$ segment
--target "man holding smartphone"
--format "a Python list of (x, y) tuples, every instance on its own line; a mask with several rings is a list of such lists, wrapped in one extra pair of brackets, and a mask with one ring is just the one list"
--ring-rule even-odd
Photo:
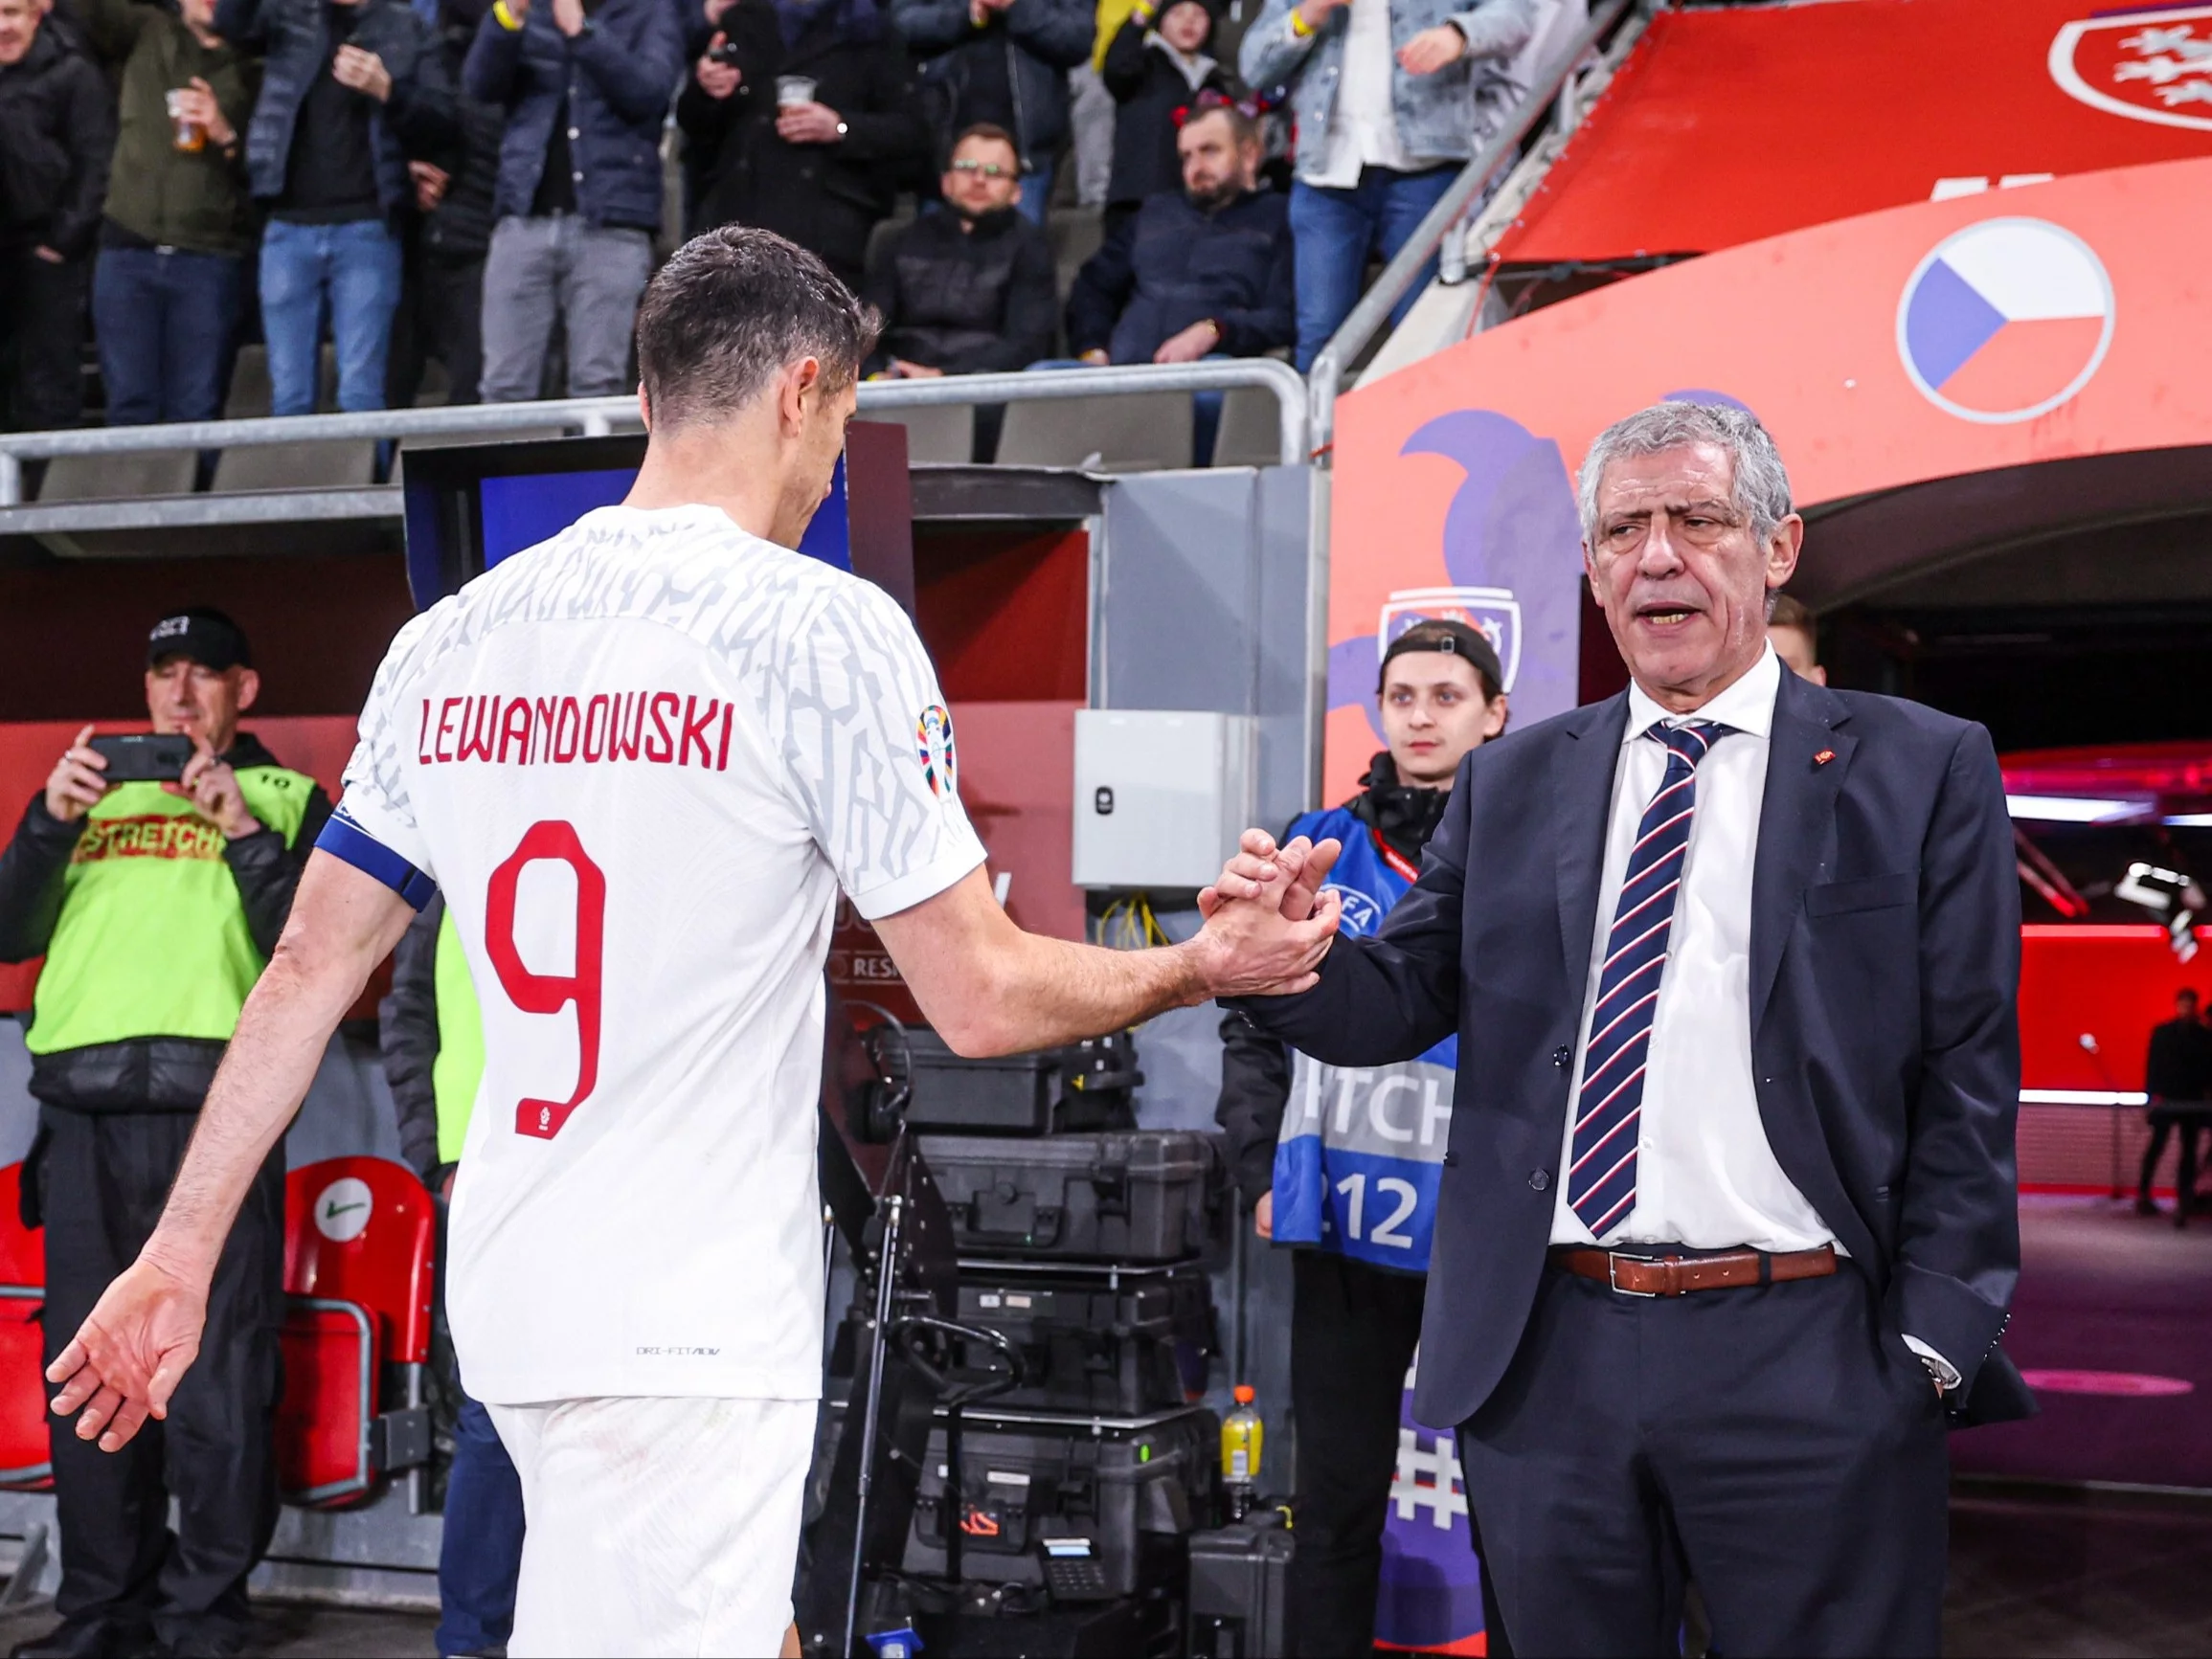
[[(153, 738), (94, 739), (89, 725), (57, 762), (0, 859), (0, 961), (45, 956), (28, 1038), (41, 1126), (24, 1173), (26, 1221), (47, 1225), (48, 1360), (151, 1232), (241, 1008), (287, 918), (305, 855), (332, 809), (314, 780), (284, 769), (237, 723), (260, 687), (244, 634), (225, 615), (201, 608), (162, 618), (150, 632), (145, 685)], [(110, 1457), (53, 1420), (51, 1445), (64, 1565), (56, 1632), (16, 1651), (53, 1655), (138, 1650), (234, 1652), (246, 1634), (245, 1579), (265, 1547), (278, 1508), (269, 1429), (278, 1387), (284, 1165), (281, 1142), (262, 1165), (214, 1278), (205, 1358), (160, 1433)], [(170, 1496), (181, 1506), (176, 1536), (167, 1526)]]

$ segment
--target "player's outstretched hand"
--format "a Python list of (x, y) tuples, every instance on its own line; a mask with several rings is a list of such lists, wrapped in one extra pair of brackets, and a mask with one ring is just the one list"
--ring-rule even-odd
[(75, 1431), (80, 1440), (97, 1440), (103, 1450), (114, 1452), (129, 1442), (148, 1416), (165, 1419), (169, 1401), (197, 1353), (206, 1316), (206, 1290), (143, 1256), (110, 1285), (77, 1334), (45, 1373), (48, 1381), (61, 1385), (51, 1405), (58, 1416), (78, 1414)]

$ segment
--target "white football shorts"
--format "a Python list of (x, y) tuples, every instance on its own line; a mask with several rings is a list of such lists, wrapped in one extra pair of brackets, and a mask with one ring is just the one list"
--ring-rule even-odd
[(678, 1397), (590, 1399), (487, 1408), (520, 1476), (528, 1523), (509, 1654), (529, 1656), (602, 1655), (725, 1655), (767, 1659), (779, 1653), (793, 1614), (791, 1593), (818, 1411), (812, 1401)]

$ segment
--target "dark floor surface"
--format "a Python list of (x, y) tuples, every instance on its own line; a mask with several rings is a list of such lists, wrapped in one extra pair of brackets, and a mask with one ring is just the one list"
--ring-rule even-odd
[[(2170, 1659), (2212, 1653), (2212, 1501), (2009, 1490), (1962, 1483), (1953, 1499), (1951, 1576), (1946, 1613), (1946, 1653), (1955, 1659)], [(259, 1638), (250, 1652), (278, 1659), (416, 1659), (433, 1654), (434, 1619), (427, 1614), (263, 1603), (257, 1608)], [(0, 1618), (0, 1652), (52, 1625), (51, 1609), (41, 1606)]]
[[(2125, 1203), (2032, 1196), (2022, 1199), (2023, 1275), (2005, 1348), (2030, 1373), (2088, 1372), (2167, 1379), (2191, 1385), (2185, 1393), (2071, 1393), (2042, 1387), (2043, 1415), (2032, 1423), (1969, 1431), (1952, 1438), (1953, 1460), (1962, 1476), (1954, 1491), (1945, 1648), (1956, 1659), (2004, 1655), (2127, 1659), (2212, 1654), (2212, 1223), (2177, 1233), (2169, 1219), (2136, 1218)], [(258, 1607), (255, 1655), (408, 1659), (434, 1654), (435, 1617), (425, 1613), (265, 1603)], [(51, 1607), (36, 1605), (0, 1617), (0, 1653), (53, 1625)], [(2088, 1489), (2060, 1483), (2098, 1482), (2207, 1489), (2200, 1495)]]
[[(2038, 1389), (2043, 1415), (2029, 1422), (1971, 1430), (1952, 1437), (1953, 1466), (1961, 1471), (2055, 1480), (2116, 1482), (2212, 1490), (2212, 1218), (2178, 1231), (2169, 1216), (2138, 1217), (2128, 1199), (2026, 1195), (2021, 1199), (2022, 1272), (2003, 1347)], [(2069, 1388), (2139, 1389), (2143, 1392), (2063, 1392), (2054, 1382)]]

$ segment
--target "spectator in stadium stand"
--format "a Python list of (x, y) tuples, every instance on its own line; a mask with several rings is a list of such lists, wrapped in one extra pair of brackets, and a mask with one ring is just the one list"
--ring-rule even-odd
[(213, 419), (221, 413), (245, 292), (244, 264), (255, 230), (243, 159), (243, 135), (260, 83), (260, 64), (214, 34), (214, 0), (180, 0), (179, 10), (130, 0), (74, 0), (73, 10), (96, 56), (121, 70), (121, 113), (91, 298), (109, 425)]
[(676, 103), (676, 118), (688, 140), (702, 152), (704, 178), (698, 215), (700, 230), (733, 222), (771, 230), (816, 254), (855, 291), (864, 280), (870, 233), (893, 209), (901, 174), (927, 157), (930, 144), (906, 51), (887, 27), (876, 0), (738, 0), (726, 10)]
[(1817, 626), (1814, 615), (1799, 601), (1786, 594), (1776, 594), (1768, 620), (1768, 637), (1784, 665), (1804, 679), (1821, 686), (1827, 684), (1826, 669), (1817, 661)]
[(1052, 349), (1058, 305), (1053, 259), (1043, 232), (1016, 212), (1020, 164), (1011, 137), (1004, 129), (986, 125), (969, 129), (955, 146), (940, 186), (946, 211), (919, 215), (890, 241), (868, 277), (862, 295), (883, 319), (883, 336), (870, 370), (885, 378), (932, 378), (946, 374), (1018, 370)]
[(40, 0), (0, 0), (0, 420), (15, 431), (74, 427), (83, 413), (80, 365), (89, 269), (116, 132), (110, 92), (100, 71), (62, 30), (47, 24)]
[[(285, 769), (238, 722), (260, 689), (244, 635), (220, 612), (192, 609), (160, 620), (149, 635), (144, 685), (153, 731), (190, 736), (195, 751), (177, 782), (107, 782), (88, 726), (58, 760), (0, 860), (0, 961), (44, 957), (27, 1040), (40, 1124), (23, 1171), (26, 1222), (45, 1223), (47, 1360), (151, 1232), (241, 1008), (283, 929), (306, 855), (332, 809), (314, 780)], [(236, 1653), (247, 1631), (246, 1579), (266, 1547), (279, 1507), (270, 1432), (278, 1387), (286, 1162), (281, 1145), (260, 1162), (214, 1274), (200, 1365), (175, 1396), (160, 1434), (112, 1456), (54, 1419), (50, 1440), (62, 1559), (57, 1628), (16, 1654), (185, 1653)], [(174, 1536), (166, 1523), (171, 1498), (179, 1505)]]
[(1076, 274), (1066, 309), (1070, 350), (1085, 365), (1196, 362), (1208, 356), (1252, 357), (1290, 345), (1295, 335), (1292, 233), (1283, 196), (1253, 189), (1261, 147), (1254, 123), (1225, 99), (1197, 106), (1176, 135), (1184, 188), (1155, 195), (1118, 226)]
[[(458, 142), (408, 162), (415, 201), (403, 223), (403, 275), (400, 305), (395, 315), (388, 372), (388, 405), (398, 409), (414, 405), (429, 360), (437, 360), (447, 371), (447, 404), (477, 403), (483, 363), (482, 322), (485, 263), (490, 238), (506, 117), (503, 107), (462, 94), (457, 98)], [(459, 84), (467, 51), (486, 9), (486, 0), (442, 0), (433, 39), (450, 78)]]
[(1176, 148), (1179, 129), (1204, 90), (1229, 97), (1232, 91), (1228, 76), (1208, 52), (1218, 18), (1208, 0), (1173, 0), (1162, 10), (1141, 0), (1114, 36), (1104, 58), (1103, 81), (1117, 103), (1113, 166), (1104, 227), (1109, 235), (1154, 194), (1178, 191), (1181, 185), (1181, 159)]
[(1052, 193), (1056, 153), (1070, 131), (1069, 72), (1089, 59), (1098, 28), (1093, 0), (891, 0), (891, 19), (918, 60), (925, 108), (936, 143), (947, 151), (955, 136), (975, 124), (995, 124), (1014, 134), (1024, 166), (1019, 211), (1041, 227)]
[(2185, 987), (2175, 994), (2175, 1018), (2153, 1028), (2145, 1066), (2145, 1087), (2149, 1101), (2148, 1119), (2151, 1134), (2140, 1167), (2136, 1211), (2146, 1216), (2159, 1213), (2152, 1194), (2155, 1175), (2170, 1136), (2178, 1142), (2175, 1226), (2184, 1228), (2195, 1206), (2201, 1138), (2212, 1132), (2212, 1033), (2201, 1019), (2198, 991)]
[(490, 404), (538, 398), (556, 313), (565, 331), (569, 396), (615, 395), (634, 391), (629, 349), (637, 305), (652, 266), (652, 236), (661, 227), (663, 208), (662, 131), (683, 63), (682, 25), (671, 0), (493, 0), (467, 57), (463, 90), (508, 112), (485, 281), (483, 401)]
[(325, 318), (336, 358), (338, 409), (351, 413), (384, 408), (390, 334), (402, 285), (398, 219), (414, 198), (407, 155), (452, 142), (456, 135), (453, 88), (423, 24), (401, 0), (217, 0), (214, 26), (223, 39), (264, 54), (262, 85), (245, 141), (252, 193), (269, 209), (260, 252), (259, 293), (275, 415), (309, 415), (317, 408)]
[[(1256, 1235), (1294, 1247), (1291, 1341), (1291, 1406), (1298, 1423), (1326, 1427), (1298, 1436), (1287, 1624), (1306, 1654), (1343, 1655), (1372, 1653), (1386, 1514), (1399, 1452), (1402, 1391), (1418, 1341), (1439, 1173), (1451, 1122), (1454, 1054), (1441, 1046), (1411, 1062), (1343, 1070), (1319, 1065), (1231, 1010), (1221, 1020), (1222, 1082), (1216, 1110), (1231, 1173), (1252, 1209)], [(1393, 640), (1383, 657), (1377, 696), (1386, 748), (1373, 756), (1360, 793), (1343, 807), (1299, 816), (1281, 839), (1336, 837), (1344, 848), (1330, 880), (1359, 899), (1360, 931), (1372, 932), (1417, 879), (1422, 854), (1443, 815), (1461, 758), (1503, 731), (1509, 712), (1498, 653), (1484, 635), (1459, 621), (1423, 620)], [(1416, 1196), (1394, 1225), (1361, 1236), (1336, 1205), (1339, 1181), (1354, 1177)], [(1285, 1114), (1292, 1098), (1361, 1103), (1358, 1110)]]
[[(392, 989), (379, 1007), (381, 1049), (396, 1114), (402, 1156), (438, 1197), (441, 1229), (438, 1260), (445, 1261), (444, 1219), (484, 1066), (483, 1019), (456, 929), (441, 896), (426, 904), (394, 950)], [(454, 1454), (446, 1483), (439, 1577), (442, 1617), (434, 1638), (440, 1655), (502, 1653), (511, 1636), (525, 1531), (521, 1481), (485, 1406), (465, 1394), (457, 1374), (441, 1379), (459, 1396), (453, 1429)], [(437, 1314), (442, 1330), (445, 1307), (440, 1293)]]
[[(1245, 82), (1257, 89), (1288, 84), (1296, 116), (1298, 162), (1290, 208), (1298, 249), (1297, 368), (1305, 370), (1358, 302), (1370, 258), (1394, 256), (1485, 138), (1512, 89), (1504, 72), (1534, 33), (1537, 0), (1268, 0), (1241, 42), (1240, 66)], [(1391, 323), (1401, 321), (1437, 268), (1433, 258), (1392, 312)]]

